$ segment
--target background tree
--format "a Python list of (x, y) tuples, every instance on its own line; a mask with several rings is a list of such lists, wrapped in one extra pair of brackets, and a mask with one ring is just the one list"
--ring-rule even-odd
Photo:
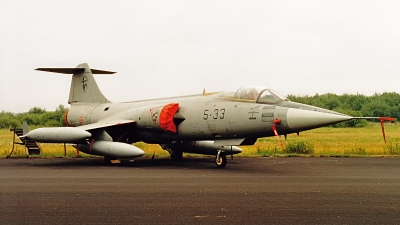
[(42, 108), (36, 107), (31, 108), (28, 112), (15, 114), (11, 112), (7, 112), (3, 111), (0, 114), (0, 129), (5, 129), (18, 127), (22, 127), (22, 122), (25, 121), (31, 126), (37, 127), (50, 126), (65, 126), (64, 116), (68, 108), (60, 104), (55, 111), (49, 111), (49, 112)]

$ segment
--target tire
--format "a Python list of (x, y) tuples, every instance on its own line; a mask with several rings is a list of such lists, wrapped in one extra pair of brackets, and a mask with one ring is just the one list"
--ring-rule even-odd
[(176, 161), (181, 161), (183, 156), (183, 152), (179, 151), (171, 151), (170, 155), (171, 159), (171, 160)]
[(215, 161), (218, 168), (222, 168), (226, 166), (227, 162), (227, 160), (226, 155), (222, 154), (220, 154), (219, 161), (217, 156), (216, 155)]

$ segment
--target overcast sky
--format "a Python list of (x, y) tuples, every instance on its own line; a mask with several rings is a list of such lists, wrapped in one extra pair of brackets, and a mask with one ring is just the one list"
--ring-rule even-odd
[(74, 67), (86, 61), (91, 68), (116, 71), (115, 75), (99, 75), (95, 77), (100, 88), (107, 98), (115, 102), (201, 93), (204, 88), (209, 91), (235, 90), (242, 86), (251, 85), (266, 86), (282, 94), (309, 95), (331, 93), (341, 94), (345, 93), (370, 95), (386, 92), (400, 92), (400, 1), (379, 1), (353, 0), (337, 1), (232, 1), (163, 1), (116, 1), (94, 1), (74, 0), (62, 1), (40, 0), (30, 1), (10, 0), (0, 0), (0, 111), (25, 112), (34, 107), (40, 107), (52, 111), (60, 104), (67, 106), (71, 76), (60, 74), (35, 71), (37, 67)]

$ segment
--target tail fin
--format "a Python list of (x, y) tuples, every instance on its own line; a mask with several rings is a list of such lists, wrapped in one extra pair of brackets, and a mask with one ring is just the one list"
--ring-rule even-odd
[(72, 104), (78, 102), (101, 103), (109, 103), (110, 101), (103, 95), (98, 86), (92, 74), (112, 74), (116, 72), (98, 70), (94, 69), (90, 69), (87, 63), (83, 63), (74, 68), (37, 68), (36, 70), (51, 72), (67, 74), (73, 74), (71, 84), (69, 98), (68, 103)]

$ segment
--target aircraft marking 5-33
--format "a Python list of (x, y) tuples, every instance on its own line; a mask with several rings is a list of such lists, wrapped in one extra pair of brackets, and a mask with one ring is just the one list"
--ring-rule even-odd
[[(215, 109), (211, 110), (208, 109), (204, 110), (203, 117), (204, 120), (212, 119), (216, 120), (217, 119), (224, 119), (225, 117), (225, 109), (223, 108), (219, 109)], [(211, 112), (213, 113), (210, 113)]]

